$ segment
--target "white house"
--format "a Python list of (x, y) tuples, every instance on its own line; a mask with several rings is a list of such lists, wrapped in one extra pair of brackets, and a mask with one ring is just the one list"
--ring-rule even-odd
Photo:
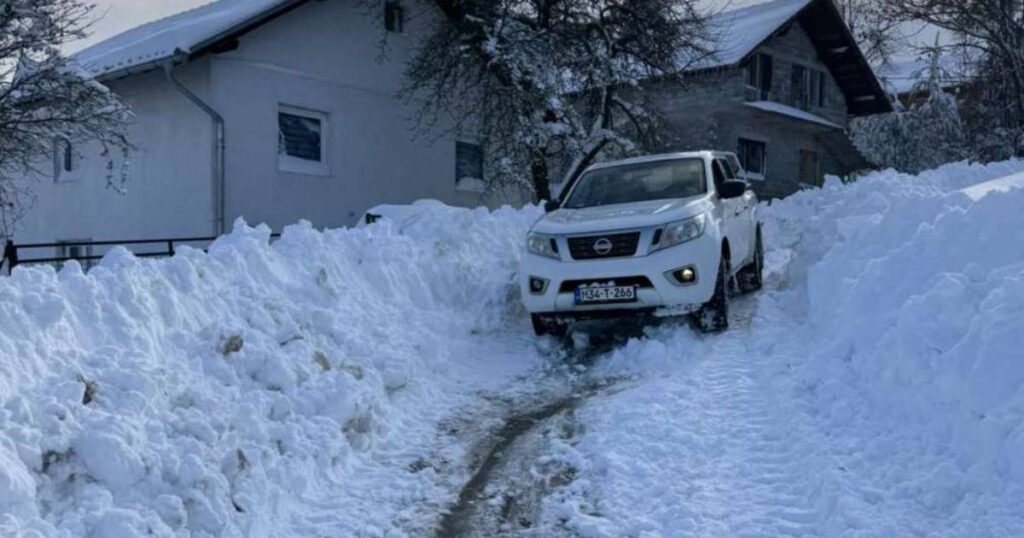
[(133, 108), (136, 118), (129, 133), (137, 149), (129, 156), (127, 194), (106, 188), (106, 161), (85, 148), (55, 147), (54, 174), (35, 183), (38, 201), (14, 234), (19, 243), (218, 235), (240, 216), (252, 223), (266, 223), (276, 231), (302, 218), (327, 227), (353, 224), (365, 210), (379, 203), (407, 203), (424, 197), (456, 205), (478, 204), (481, 182), (471, 180), (482, 175), (482, 152), (471, 136), (463, 137), (440, 126), (428, 134), (416, 130), (416, 106), (399, 99), (405, 64), (432, 23), (435, 12), (392, 1), (377, 9), (348, 0), (223, 0), (130, 30), (80, 52), (75, 58)]

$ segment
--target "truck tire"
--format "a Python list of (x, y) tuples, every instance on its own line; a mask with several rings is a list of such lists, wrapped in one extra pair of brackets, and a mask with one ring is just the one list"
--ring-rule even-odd
[(693, 314), (691, 319), (695, 328), (702, 333), (715, 333), (724, 331), (728, 329), (728, 311), (729, 307), (728, 286), (729, 261), (723, 254), (721, 259), (713, 295), (709, 301)]
[(740, 270), (737, 274), (737, 284), (739, 292), (743, 294), (751, 293), (762, 289), (763, 283), (764, 252), (761, 228), (758, 226), (756, 234), (755, 246), (755, 250), (752, 262)]
[(557, 338), (561, 338), (565, 337), (568, 331), (568, 324), (555, 318), (538, 314), (531, 314), (531, 321), (534, 331), (537, 336), (553, 336)]

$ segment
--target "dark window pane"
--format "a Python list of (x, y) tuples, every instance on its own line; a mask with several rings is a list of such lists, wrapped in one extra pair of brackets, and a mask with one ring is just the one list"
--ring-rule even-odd
[(798, 65), (793, 65), (791, 73), (791, 96), (794, 106), (801, 106), (803, 84), (804, 68)]
[(818, 72), (818, 88), (817, 98), (819, 107), (824, 107), (826, 100), (825, 90), (826, 86), (826, 78), (824, 72)]
[(385, 29), (390, 32), (402, 33), (404, 24), (404, 9), (398, 2), (387, 2), (385, 5)]
[(743, 167), (747, 172), (762, 175), (765, 173), (766, 143), (745, 139), (740, 139), (739, 141), (737, 154)]
[(484, 180), (483, 167), (484, 156), (482, 146), (475, 144), (464, 142), (456, 142), (456, 182), (466, 179)]
[(819, 158), (818, 154), (812, 151), (800, 150), (800, 178), (801, 182), (811, 185), (819, 185), (821, 181), (820, 173)]
[(773, 79), (773, 59), (770, 55), (764, 54), (760, 54), (760, 72), (759, 87), (761, 91), (761, 99), (766, 101), (769, 97), (769, 94), (771, 90)]
[(280, 112), (279, 117), (279, 153), (285, 155), (309, 161), (320, 162), (322, 157), (321, 137), (322, 131), (322, 123), (319, 119)]

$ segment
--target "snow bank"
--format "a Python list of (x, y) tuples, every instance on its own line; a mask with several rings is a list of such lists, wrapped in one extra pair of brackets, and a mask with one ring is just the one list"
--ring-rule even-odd
[[(238, 536), (386, 534), (394, 531), (392, 518), (415, 498), (431, 495), (431, 481), (402, 468), (404, 453), (414, 457), (435, 434), (435, 424), (416, 425), (415, 420), (447, 414), (459, 402), (453, 395), (462, 384), (474, 389), (505, 381), (535, 364), (536, 358), (519, 350), (505, 363), (493, 352), (498, 328), (522, 323), (513, 276), (526, 229), (539, 214), (537, 209), (494, 211), (435, 208), (400, 230), (389, 220), (361, 229), (318, 232), (306, 224), (289, 227), (279, 240), (269, 245), (269, 229), (238, 224), (206, 253), (184, 248), (171, 260), (139, 260), (123, 250), (114, 251), (86, 276), (74, 262), (58, 273), (49, 268), (20, 269), (0, 283), (0, 536), (179, 536), (184, 534)], [(375, 469), (382, 451), (397, 461), (401, 484)], [(300, 514), (314, 514), (322, 508), (324, 529), (295, 526)], [(340, 500), (330, 510), (310, 501)]]
[[(822, 344), (821, 354), (805, 364), (805, 374), (819, 389), (822, 409), (833, 410), (842, 402), (844, 411), (832, 417), (838, 422), (851, 420), (845, 412), (888, 415), (893, 421), (923, 426), (932, 434), (947, 441), (963, 471), (1003, 479), (989, 484), (1024, 484), (1024, 359), (1018, 340), (1024, 332), (1024, 244), (1018, 232), (1024, 224), (1024, 190), (1010, 188), (1004, 176), (1017, 179), (1024, 163), (1013, 161), (986, 166), (954, 164), (913, 177), (890, 172), (873, 174), (847, 187), (834, 182), (820, 190), (808, 191), (772, 205), (765, 218), (778, 230), (776, 248), (792, 249), (806, 270), (810, 321)], [(962, 189), (978, 183), (989, 188)], [(850, 405), (863, 399), (872, 405)]]

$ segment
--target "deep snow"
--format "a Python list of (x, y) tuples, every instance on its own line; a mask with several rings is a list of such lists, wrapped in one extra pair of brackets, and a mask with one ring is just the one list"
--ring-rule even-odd
[(1008, 162), (985, 167), (956, 164), (914, 177), (884, 171), (847, 186), (832, 179), (823, 189), (802, 192), (762, 210), (768, 241), (769, 287), (756, 300), (748, 321), (724, 336), (700, 337), (686, 331), (660, 330), (617, 351), (597, 369), (600, 374), (634, 375), (638, 386), (613, 397), (595, 400), (579, 412), (587, 432), (563, 450), (563, 459), (578, 468), (578, 480), (548, 499), (547, 524), (585, 536), (738, 536), (742, 535), (913, 536), (1022, 536), (1024, 526), (1024, 362), (1019, 340), (1024, 331), (1024, 244), (1016, 232), (1024, 220), (1024, 191), (1003, 178), (963, 192), (961, 188), (1022, 170), (1024, 162)]
[[(399, 528), (424, 526), (449, 499), (452, 487), (430, 469), (416, 469), (416, 462), (434, 449), (439, 421), (476, 402), (476, 391), (497, 391), (542, 361), (531, 336), (504, 328), (521, 320), (509, 294), (521, 239), (538, 210), (488, 212), (435, 208), (401, 233), (388, 222), (364, 229), (317, 232), (305, 224), (289, 228), (270, 246), (268, 229), (241, 225), (213, 245), (209, 254), (189, 249), (166, 261), (141, 260), (119, 250), (86, 275), (73, 263), (58, 274), (48, 267), (18, 270), (0, 286), (0, 535), (53, 536), (180, 536), (395, 535)], [(436, 504), (430, 514), (417, 507)]]
[[(206, 253), (186, 249), (168, 261), (140, 260), (117, 250), (86, 276), (73, 264), (58, 273), (48, 268), (20, 269), (0, 283), (0, 535), (49, 536), (284, 536), (417, 536), (430, 533), (471, 473), (471, 442), (458, 432), (475, 419), (481, 432), (501, 425), (500, 402), (514, 402), (560, 375), (630, 381), (575, 404), (569, 426), (529, 439), (508, 472), (525, 476), (557, 468), (559, 479), (532, 502), (534, 535), (629, 536), (859, 535), (1019, 536), (1024, 534), (1024, 367), (1017, 341), (1024, 330), (1024, 245), (1015, 232), (1024, 223), (1021, 161), (984, 166), (956, 164), (913, 177), (882, 171), (845, 186), (836, 181), (762, 208), (768, 241), (768, 288), (758, 295), (736, 299), (731, 332), (705, 337), (674, 325), (655, 328), (580, 369), (554, 365), (567, 352), (531, 336), (513, 282), (523, 237), (539, 209), (461, 210), (429, 204), (379, 209), (390, 218), (368, 227), (320, 232), (298, 224), (271, 245), (268, 230), (239, 225)], [(586, 352), (587, 335), (577, 334), (574, 345)]]

